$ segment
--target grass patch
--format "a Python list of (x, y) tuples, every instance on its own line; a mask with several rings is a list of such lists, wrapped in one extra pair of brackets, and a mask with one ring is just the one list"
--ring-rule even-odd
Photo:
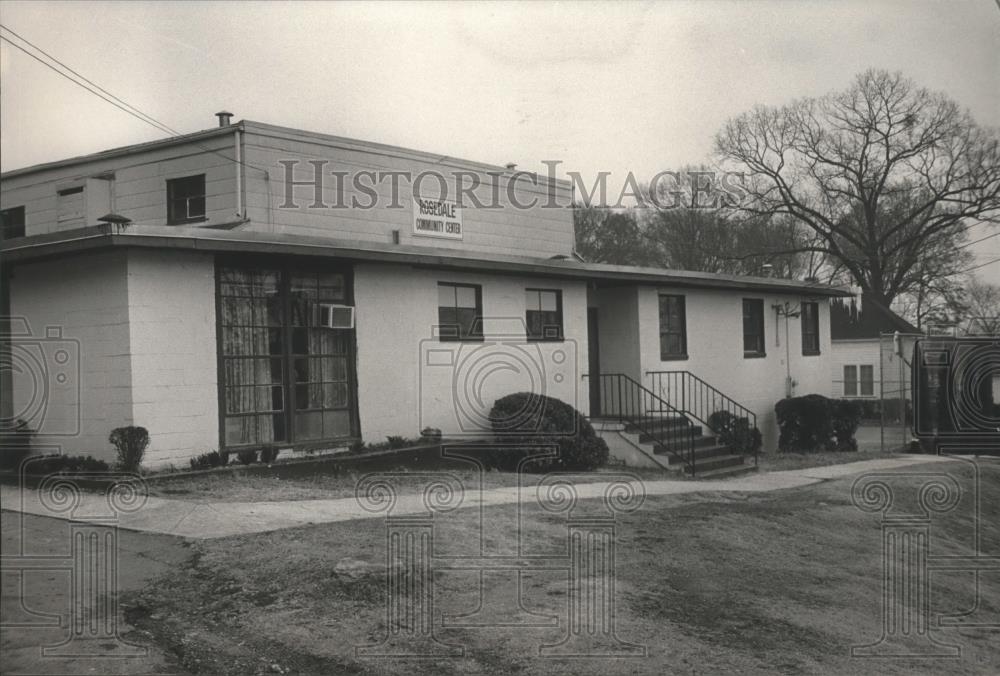
[[(225, 472), (178, 478), (169, 481), (148, 483), (150, 495), (203, 502), (255, 502), (353, 498), (357, 484), (363, 477), (372, 472), (397, 472), (403, 475), (397, 482), (403, 492), (418, 492), (427, 480), (418, 476), (408, 479), (405, 475), (431, 468), (408, 465), (389, 465), (367, 470), (332, 471), (306, 476), (284, 476), (280, 473), (245, 472), (238, 469)], [(681, 478), (676, 474), (662, 470), (617, 467), (606, 467), (587, 473), (580, 473), (578, 483), (605, 481), (610, 474), (628, 474), (647, 481)], [(512, 487), (536, 484), (542, 475), (489, 470), (481, 473), (482, 488), (487, 489)], [(466, 465), (443, 463), (433, 470), (455, 475), (470, 490), (480, 487), (480, 473)]]
[[(173, 651), (184, 668), (193, 673), (319, 673), (427, 675), (447, 674), (820, 673), (979, 673), (1000, 662), (1000, 644), (989, 630), (957, 629), (935, 632), (937, 639), (963, 646), (962, 660), (862, 660), (850, 657), (850, 646), (875, 641), (881, 633), (881, 526), (877, 516), (860, 512), (850, 501), (852, 477), (801, 488), (762, 494), (689, 495), (648, 498), (642, 510), (619, 517), (617, 528), (617, 632), (623, 640), (647, 646), (648, 657), (608, 659), (539, 658), (538, 644), (557, 642), (563, 633), (558, 627), (435, 628), (440, 641), (467, 646), (464, 657), (429, 659), (366, 659), (355, 656), (354, 646), (375, 643), (385, 631), (385, 529), (381, 519), (330, 524), (194, 543), (197, 553), (190, 563), (126, 599), (130, 622)], [(484, 510), (485, 529), (480, 529), (478, 509), (459, 510), (436, 518), (435, 556), (512, 551), (520, 531), (521, 556), (564, 553), (567, 523), (562, 516), (527, 507), (518, 520), (515, 505)], [(477, 571), (439, 571), (435, 576), (435, 619), (472, 612), (479, 604)], [(564, 571), (522, 573), (523, 608), (538, 615), (565, 616), (568, 589)], [(935, 518), (930, 553), (972, 554), (973, 524), (968, 492), (957, 510)], [(931, 604), (936, 613), (956, 613), (973, 607), (973, 582), (969, 574), (935, 574)], [(518, 610), (510, 572), (483, 576), (483, 589), (495, 618)], [(1000, 542), (1000, 500), (982, 500), (982, 542)], [(982, 576), (979, 609), (995, 618), (1000, 614), (1000, 580)], [(982, 494), (995, 496), (1000, 489), (1000, 463), (983, 461)], [(968, 490), (972, 475), (968, 464), (934, 464), (933, 473), (951, 473)], [(908, 467), (898, 478), (901, 496), (918, 487)], [(582, 517), (597, 513), (598, 501), (579, 502)]]

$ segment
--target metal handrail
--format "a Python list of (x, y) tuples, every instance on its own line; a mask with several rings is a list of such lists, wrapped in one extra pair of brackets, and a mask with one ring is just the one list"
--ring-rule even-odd
[[(710, 423), (709, 419), (713, 413), (720, 411), (728, 412), (737, 418), (746, 418), (751, 430), (757, 429), (757, 417), (754, 412), (689, 371), (647, 371), (646, 375), (652, 377), (653, 389), (660, 398), (670, 402), (672, 409), (698, 421), (718, 436), (726, 431)], [(758, 450), (755, 445), (753, 452), (755, 467), (758, 462)]]
[[(694, 476), (696, 469), (694, 454), (694, 431), (682, 412), (672, 406), (655, 393), (627, 375), (619, 373), (603, 374), (597, 374), (600, 384), (600, 416), (616, 419), (651, 437), (655, 443), (685, 464), (688, 471)], [(677, 425), (663, 425), (664, 413), (677, 414), (684, 421)]]

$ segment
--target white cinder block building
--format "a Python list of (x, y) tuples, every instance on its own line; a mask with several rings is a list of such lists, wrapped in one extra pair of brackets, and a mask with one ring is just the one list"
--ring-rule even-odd
[(703, 427), (712, 410), (735, 402), (756, 414), (767, 448), (775, 444), (773, 404), (786, 394), (831, 393), (829, 300), (845, 292), (813, 283), (590, 264), (575, 257), (571, 184), (559, 180), (422, 152), (224, 118), (222, 126), (207, 131), (3, 173), (2, 314), (11, 316), (5, 335), (11, 366), (3, 375), (4, 418), (24, 420), (38, 432), (38, 441), (69, 453), (111, 458), (107, 433), (121, 425), (143, 425), (151, 434), (147, 465), (184, 464), (189, 457), (212, 450), (268, 446), (293, 449), (338, 447), (360, 439), (379, 442), (389, 435), (414, 437), (427, 426), (449, 435), (480, 432), (495, 398), (528, 389), (568, 401), (586, 414), (646, 418), (665, 408)]

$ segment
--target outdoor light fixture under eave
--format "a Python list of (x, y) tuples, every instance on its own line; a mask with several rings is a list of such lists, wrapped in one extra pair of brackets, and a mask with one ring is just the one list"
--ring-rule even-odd
[(98, 227), (106, 234), (110, 234), (112, 229), (117, 233), (124, 231), (132, 224), (132, 220), (119, 214), (109, 213), (97, 219), (100, 224)]

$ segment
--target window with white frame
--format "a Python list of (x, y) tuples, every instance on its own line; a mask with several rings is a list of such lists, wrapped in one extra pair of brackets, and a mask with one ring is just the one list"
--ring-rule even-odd
[(843, 365), (843, 395), (846, 397), (869, 397), (874, 396), (874, 365), (866, 364), (858, 365)]

